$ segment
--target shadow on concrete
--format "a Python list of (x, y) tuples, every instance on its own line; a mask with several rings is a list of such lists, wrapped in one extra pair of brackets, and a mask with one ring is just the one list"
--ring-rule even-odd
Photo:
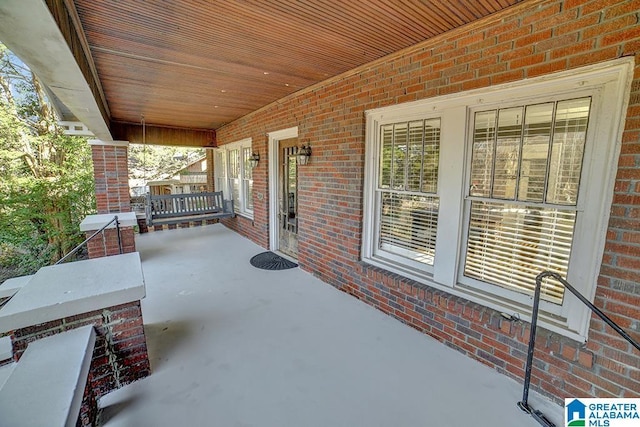
[(163, 363), (169, 360), (176, 349), (178, 349), (192, 334), (194, 325), (187, 321), (177, 321), (172, 320), (161, 323), (153, 324), (145, 324), (144, 327), (152, 373), (162, 367)]
[(116, 418), (119, 414), (135, 405), (135, 404), (139, 399), (139, 397), (134, 395), (135, 396), (131, 396), (124, 400), (119, 402), (99, 409), (96, 425), (100, 426), (105, 424), (111, 420)]

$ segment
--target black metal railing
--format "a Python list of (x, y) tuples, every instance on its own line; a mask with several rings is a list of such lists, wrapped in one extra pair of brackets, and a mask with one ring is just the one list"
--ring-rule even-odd
[(81, 248), (94, 238), (101, 233), (112, 224), (115, 223), (118, 245), (119, 253), (122, 254), (123, 250), (121, 236), (120, 225), (117, 214), (116, 216), (87, 238), (59, 260), (53, 265), (57, 265), (62, 263), (77, 252)]
[(549, 271), (545, 271), (537, 275), (536, 280), (536, 285), (533, 304), (530, 335), (525, 373), (523, 396), (522, 400), (517, 405), (524, 411), (528, 413), (542, 425), (548, 427), (555, 427), (555, 424), (550, 421), (539, 411), (532, 408), (528, 403), (529, 391), (534, 351), (541, 290), (542, 281), (546, 278), (553, 278), (559, 282), (569, 291), (596, 314), (613, 329), (633, 346), (640, 351), (640, 344), (636, 341), (616, 323), (597, 307), (595, 306), (570, 284), (557, 273)]

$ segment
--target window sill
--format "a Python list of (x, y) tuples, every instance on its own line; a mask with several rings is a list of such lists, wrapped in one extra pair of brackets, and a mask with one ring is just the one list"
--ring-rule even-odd
[(250, 214), (242, 212), (236, 212), (236, 216), (252, 221), (254, 220), (254, 218), (253, 214)]

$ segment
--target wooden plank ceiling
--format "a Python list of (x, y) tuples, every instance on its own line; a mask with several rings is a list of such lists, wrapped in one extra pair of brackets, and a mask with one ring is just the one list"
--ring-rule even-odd
[(112, 122), (140, 123), (142, 115), (150, 125), (197, 129), (215, 129), (248, 113), (294, 92), (517, 3), (519, 0), (262, 0), (227, 1), (197, 0), (124, 0), (112, 1), (74, 0), (110, 111)]

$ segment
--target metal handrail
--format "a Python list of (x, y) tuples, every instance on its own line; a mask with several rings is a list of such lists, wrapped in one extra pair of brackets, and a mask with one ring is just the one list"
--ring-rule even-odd
[(523, 396), (522, 400), (517, 404), (519, 408), (528, 413), (542, 425), (548, 427), (555, 427), (555, 424), (550, 421), (539, 411), (534, 409), (529, 405), (528, 399), (534, 351), (541, 290), (542, 280), (548, 277), (556, 279), (568, 290), (612, 328), (633, 346), (640, 351), (640, 344), (636, 341), (614, 321), (588, 300), (570, 284), (557, 273), (549, 271), (544, 271), (536, 276), (536, 284), (532, 312), (531, 328), (530, 335), (525, 373)]
[(115, 222), (117, 236), (118, 242), (119, 253), (122, 254), (123, 252), (122, 242), (121, 239), (120, 224), (118, 220), (118, 216), (117, 215), (98, 230), (79, 244), (72, 250), (54, 264), (55, 265), (61, 264), (63, 262), (68, 258), (77, 252), (80, 248), (86, 244), (96, 236), (102, 232), (113, 223)]

